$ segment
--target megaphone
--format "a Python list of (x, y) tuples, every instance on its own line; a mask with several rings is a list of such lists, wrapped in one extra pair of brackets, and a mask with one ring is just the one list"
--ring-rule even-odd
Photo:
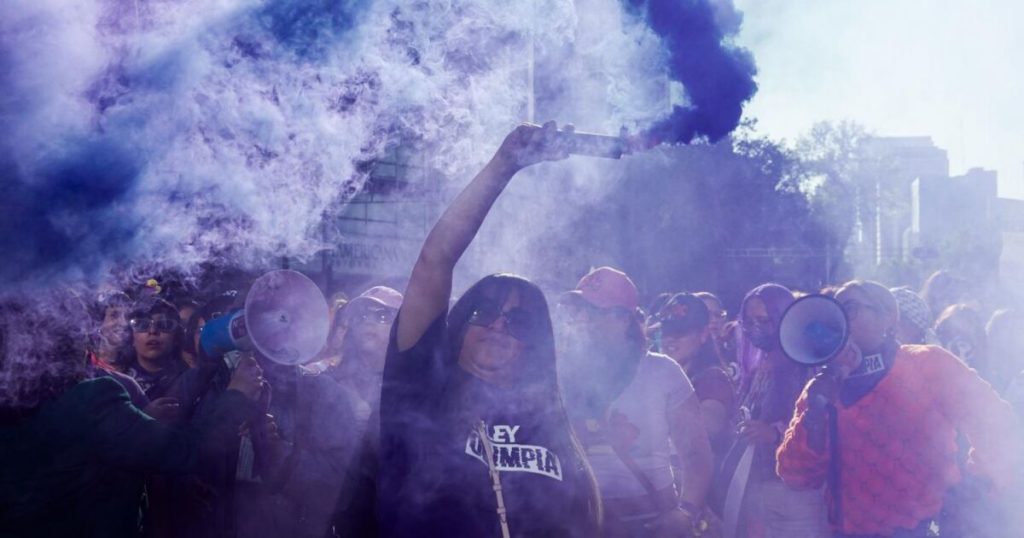
[(780, 346), (784, 354), (792, 360), (804, 366), (819, 366), (828, 362), (840, 353), (846, 345), (849, 337), (848, 319), (841, 305), (833, 298), (822, 295), (809, 295), (795, 301), (784, 312), (780, 322), (779, 331)]
[(280, 364), (295, 365), (311, 361), (326, 344), (329, 328), (328, 306), (325, 298), (314, 282), (301, 273), (291, 270), (277, 270), (266, 273), (256, 280), (247, 295), (244, 307), (206, 322), (200, 334), (200, 346), (207, 356), (218, 357), (235, 350), (256, 349), (264, 356)]

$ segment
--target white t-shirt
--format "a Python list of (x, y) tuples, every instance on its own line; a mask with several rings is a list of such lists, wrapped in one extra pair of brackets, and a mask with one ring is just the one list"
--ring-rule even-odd
[[(682, 404), (695, 393), (688, 377), (677, 363), (667, 356), (649, 352), (639, 363), (633, 380), (609, 407), (609, 427), (629, 439), (629, 454), (658, 491), (673, 485), (673, 477), (670, 459), (672, 448), (669, 434), (668, 411)], [(603, 498), (620, 498), (641, 496), (648, 494), (642, 484), (617, 455), (609, 444), (595, 444), (587, 447), (588, 458), (598, 481)]]

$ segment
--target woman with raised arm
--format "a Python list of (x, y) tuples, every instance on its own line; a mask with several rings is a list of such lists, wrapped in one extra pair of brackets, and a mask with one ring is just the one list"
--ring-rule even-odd
[(454, 266), (472, 240), (494, 202), (516, 172), (538, 162), (562, 159), (568, 156), (553, 121), (542, 127), (522, 124), (508, 135), (493, 158), (456, 198), (428, 235), (412, 273), (405, 298), (392, 330), (384, 373), (380, 409), (380, 446), (376, 509), (381, 536), (447, 536), (451, 537), (522, 536), (596, 536), (601, 504), (593, 477), (567, 419), (557, 385), (552, 325), (545, 298), (537, 286), (520, 277), (501, 273), (485, 277), (465, 292), (448, 312)]

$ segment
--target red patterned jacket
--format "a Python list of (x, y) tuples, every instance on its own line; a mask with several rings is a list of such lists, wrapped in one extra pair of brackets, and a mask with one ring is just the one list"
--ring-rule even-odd
[[(869, 393), (848, 407), (838, 403), (841, 516), (835, 530), (851, 534), (889, 534), (898, 528), (909, 529), (939, 514), (946, 491), (962, 479), (957, 459), (957, 430), (968, 436), (972, 446), (967, 470), (990, 478), (997, 489), (1006, 487), (1017, 474), (1022, 445), (1018, 421), (1012, 409), (977, 373), (947, 351), (935, 346), (901, 346), (891, 370)], [(815, 488), (825, 483), (831, 449), (819, 453), (808, 447), (805, 417), (808, 405), (806, 388), (797, 401), (795, 412), (778, 452), (777, 473), (790, 487)], [(837, 493), (828, 491), (830, 503)]]

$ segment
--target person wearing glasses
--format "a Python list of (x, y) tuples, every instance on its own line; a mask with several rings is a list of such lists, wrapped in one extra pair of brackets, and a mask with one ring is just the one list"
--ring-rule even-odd
[(344, 473), (336, 490), (340, 489), (340, 494), (325, 499), (334, 501), (328, 536), (366, 536), (375, 534), (374, 487), (376, 476), (378, 448), (378, 410), (383, 369), (392, 326), (403, 299), (400, 292), (386, 286), (375, 286), (362, 293), (337, 312), (331, 332), (335, 339), (340, 362), (327, 368), (320, 376), (331, 379), (344, 397), (338, 401), (345, 409), (337, 414), (347, 417), (347, 425), (340, 434), (351, 441), (350, 447), (336, 458)]
[[(969, 476), (982, 478), (981, 499), (996, 499), (990, 494), (1005, 491), (1017, 481), (1021, 453), (1020, 426), (1011, 408), (978, 374), (945, 349), (929, 345), (900, 345), (896, 339), (899, 312), (897, 300), (883, 285), (868, 281), (850, 281), (834, 295), (847, 314), (851, 346), (804, 388), (778, 454), (778, 473), (787, 484), (799, 488), (819, 488), (826, 484), (832, 525), (836, 536), (876, 537), (963, 536), (1006, 536), (1015, 534), (994, 518), (982, 518), (994, 528), (964, 526), (966, 513), (958, 513), (958, 486)], [(958, 432), (970, 443), (965, 473), (958, 465)], [(837, 432), (829, 432), (828, 404), (835, 408)]]
[(736, 529), (740, 536), (789, 537), (815, 538), (829, 536), (824, 501), (819, 491), (804, 491), (787, 486), (776, 474), (776, 450), (792, 415), (795, 401), (811, 372), (785, 357), (778, 342), (779, 323), (786, 308), (794, 302), (794, 294), (789, 288), (775, 283), (767, 283), (756, 287), (747, 294), (741, 304), (738, 317), (740, 324), (740, 363), (746, 370), (737, 397), (739, 406), (735, 413), (736, 441), (723, 461), (720, 487), (724, 489), (716, 498), (720, 505), (726, 529)]
[(188, 367), (181, 357), (183, 342), (183, 330), (177, 310), (171, 303), (159, 298), (145, 298), (135, 304), (127, 317), (132, 337), (119, 355), (117, 364), (123, 372), (136, 380), (150, 400), (154, 400), (172, 395), (176, 381)]
[(286, 536), (292, 538), (322, 538), (330, 526), (351, 465), (360, 463), (359, 454), (365, 439), (376, 435), (372, 414), (377, 406), (385, 354), (391, 326), (402, 300), (402, 295), (394, 289), (377, 285), (346, 304), (335, 316), (335, 328), (343, 333), (341, 363), (320, 372), (268, 363), (264, 367), (274, 391), (267, 410), (274, 419), (274, 430), (253, 436), (254, 453), (263, 464), (252, 469), (259, 479), (240, 480), (237, 487), (238, 504), (237, 533), (238, 537)]
[(77, 297), (62, 300), (58, 297), (54, 302), (0, 304), (0, 455), (0, 536), (138, 536), (144, 481), (152, 472), (181, 477), (201, 467), (205, 455), (228, 447), (237, 442), (238, 427), (256, 413), (255, 403), (262, 384), (261, 370), (252, 359), (242, 362), (231, 377), (226, 390), (210, 403), (209, 412), (184, 427), (174, 427), (158, 422), (132, 404), (125, 389), (112, 378), (94, 375), (84, 359), (89, 340), (98, 326), (75, 304)]
[(457, 196), (429, 233), (416, 262), (390, 338), (384, 370), (380, 409), (380, 443), (376, 513), (380, 536), (517, 537), (578, 537), (599, 535), (600, 501), (594, 480), (562, 404), (557, 378), (553, 330), (547, 303), (538, 286), (521, 277), (508, 274), (488, 275), (469, 288), (449, 310), (454, 268), (501, 192), (517, 172), (538, 162), (563, 159), (568, 155), (554, 122), (540, 126), (524, 124), (511, 131), (489, 162)]
[[(211, 383), (208, 375), (214, 374), (214, 363), (208, 360), (199, 368), (190, 368), (182, 357), (184, 347), (189, 344), (178, 310), (172, 303), (156, 296), (146, 296), (135, 302), (127, 316), (131, 336), (128, 344), (119, 355), (119, 362), (125, 374), (136, 380), (151, 401), (142, 411), (161, 422), (184, 428), (203, 421), (226, 391), (234, 372), (224, 367), (218, 379)], [(208, 478), (211, 469), (219, 465), (224, 476), (234, 473), (234, 468), (223, 462), (234, 452), (226, 447), (205, 453), (200, 463), (188, 475), (154, 474), (147, 478), (148, 507), (145, 524), (156, 535), (188, 535), (211, 526), (207, 513), (210, 507), (219, 508), (221, 500), (213, 501), (206, 490), (213, 491), (212, 485), (222, 483)], [(192, 485), (201, 481), (204, 485), (199, 487)], [(246, 421), (247, 429), (254, 420)], [(251, 419), (261, 420), (258, 414)], [(234, 436), (237, 447), (237, 429)]]
[(655, 335), (661, 351), (679, 364), (692, 382), (701, 408), (701, 417), (709, 438), (717, 463), (728, 448), (731, 437), (729, 429), (731, 414), (735, 404), (735, 388), (715, 347), (715, 343), (712, 336), (714, 316), (707, 306), (708, 301), (699, 294), (684, 293), (675, 294), (655, 317), (658, 321)]
[(348, 399), (359, 426), (359, 431), (364, 431), (372, 411), (376, 409), (379, 400), (381, 383), (389, 336), (392, 325), (402, 302), (402, 293), (386, 286), (375, 286), (353, 299), (336, 315), (334, 331), (343, 335), (341, 342), (341, 360), (338, 365), (329, 368), (324, 372), (339, 383)]
[[(711, 482), (713, 465), (710, 445), (701, 420), (700, 403), (690, 382), (680, 366), (664, 355), (649, 351), (636, 287), (625, 272), (602, 266), (585, 275), (574, 290), (563, 295), (559, 305), (561, 322), (560, 377), (566, 392), (569, 409), (601, 488), (605, 517), (604, 531), (608, 538), (655, 536), (692, 536), (701, 528), (705, 497)], [(677, 453), (681, 475), (673, 473), (673, 453)], [(661, 323), (653, 328), (658, 336), (664, 327)]]

